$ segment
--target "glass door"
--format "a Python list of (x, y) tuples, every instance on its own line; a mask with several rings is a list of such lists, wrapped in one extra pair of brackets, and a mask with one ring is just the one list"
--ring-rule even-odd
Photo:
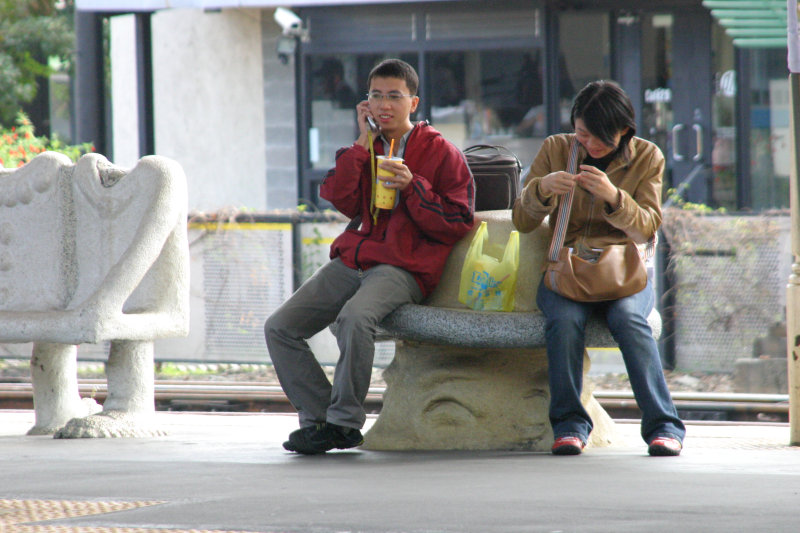
[(640, 135), (658, 144), (668, 160), (664, 186), (665, 196), (670, 188), (676, 189), (685, 200), (717, 207), (736, 208), (735, 94), (735, 75), (732, 43), (715, 24), (707, 11), (682, 11), (651, 12), (642, 16), (642, 107)]

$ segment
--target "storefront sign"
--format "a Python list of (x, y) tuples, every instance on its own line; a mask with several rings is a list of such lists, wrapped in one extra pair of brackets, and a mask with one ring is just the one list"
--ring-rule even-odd
[(656, 103), (660, 102), (667, 103), (671, 102), (671, 89), (669, 88), (660, 87), (653, 89), (646, 89), (644, 95), (646, 103)]
[(736, 95), (736, 70), (727, 70), (719, 77), (718, 86), (718, 94), (727, 97), (732, 97)]

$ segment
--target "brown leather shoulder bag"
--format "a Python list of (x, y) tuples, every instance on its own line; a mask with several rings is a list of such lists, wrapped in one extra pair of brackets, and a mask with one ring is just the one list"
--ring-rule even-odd
[[(571, 300), (585, 302), (595, 302), (619, 299), (637, 293), (645, 288), (647, 281), (647, 275), (643, 259), (636, 244), (632, 241), (625, 244), (612, 245), (596, 250), (597, 254), (588, 259), (580, 257), (570, 248), (563, 246), (574, 193), (574, 189), (561, 197), (561, 203), (548, 256), (548, 260), (545, 264), (544, 283), (551, 290)], [(575, 174), (577, 169), (578, 141), (573, 139), (566, 171)], [(655, 244), (655, 236), (648, 241), (645, 257), (652, 256)]]

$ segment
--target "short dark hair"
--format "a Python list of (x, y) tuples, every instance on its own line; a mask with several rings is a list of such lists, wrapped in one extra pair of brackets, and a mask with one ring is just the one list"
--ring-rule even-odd
[(409, 64), (399, 59), (385, 59), (378, 64), (370, 71), (367, 82), (368, 88), (371, 83), (372, 79), (376, 77), (385, 78), (395, 78), (403, 80), (410, 91), (411, 95), (416, 95), (419, 87), (419, 78), (414, 68)]
[(571, 123), (574, 128), (576, 119), (581, 119), (590, 133), (609, 146), (614, 146), (614, 137), (625, 128), (629, 128), (619, 141), (618, 149), (626, 160), (630, 158), (629, 142), (636, 132), (635, 113), (630, 99), (623, 89), (615, 82), (610, 80), (597, 80), (586, 85), (577, 95), (574, 100), (571, 113)]

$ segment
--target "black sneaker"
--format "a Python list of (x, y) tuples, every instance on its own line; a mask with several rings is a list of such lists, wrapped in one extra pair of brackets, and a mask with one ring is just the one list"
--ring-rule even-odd
[(331, 423), (326, 423), (326, 431), (328, 435), (328, 439), (331, 445), (331, 448), (344, 449), (353, 448), (362, 445), (364, 441), (362, 433), (357, 429), (343, 426)]
[(329, 438), (329, 434), (327, 430), (327, 423), (318, 423), (313, 426), (305, 427), (292, 432), (287, 441), (283, 443), (284, 449), (302, 454), (309, 455), (322, 454), (335, 447)]

